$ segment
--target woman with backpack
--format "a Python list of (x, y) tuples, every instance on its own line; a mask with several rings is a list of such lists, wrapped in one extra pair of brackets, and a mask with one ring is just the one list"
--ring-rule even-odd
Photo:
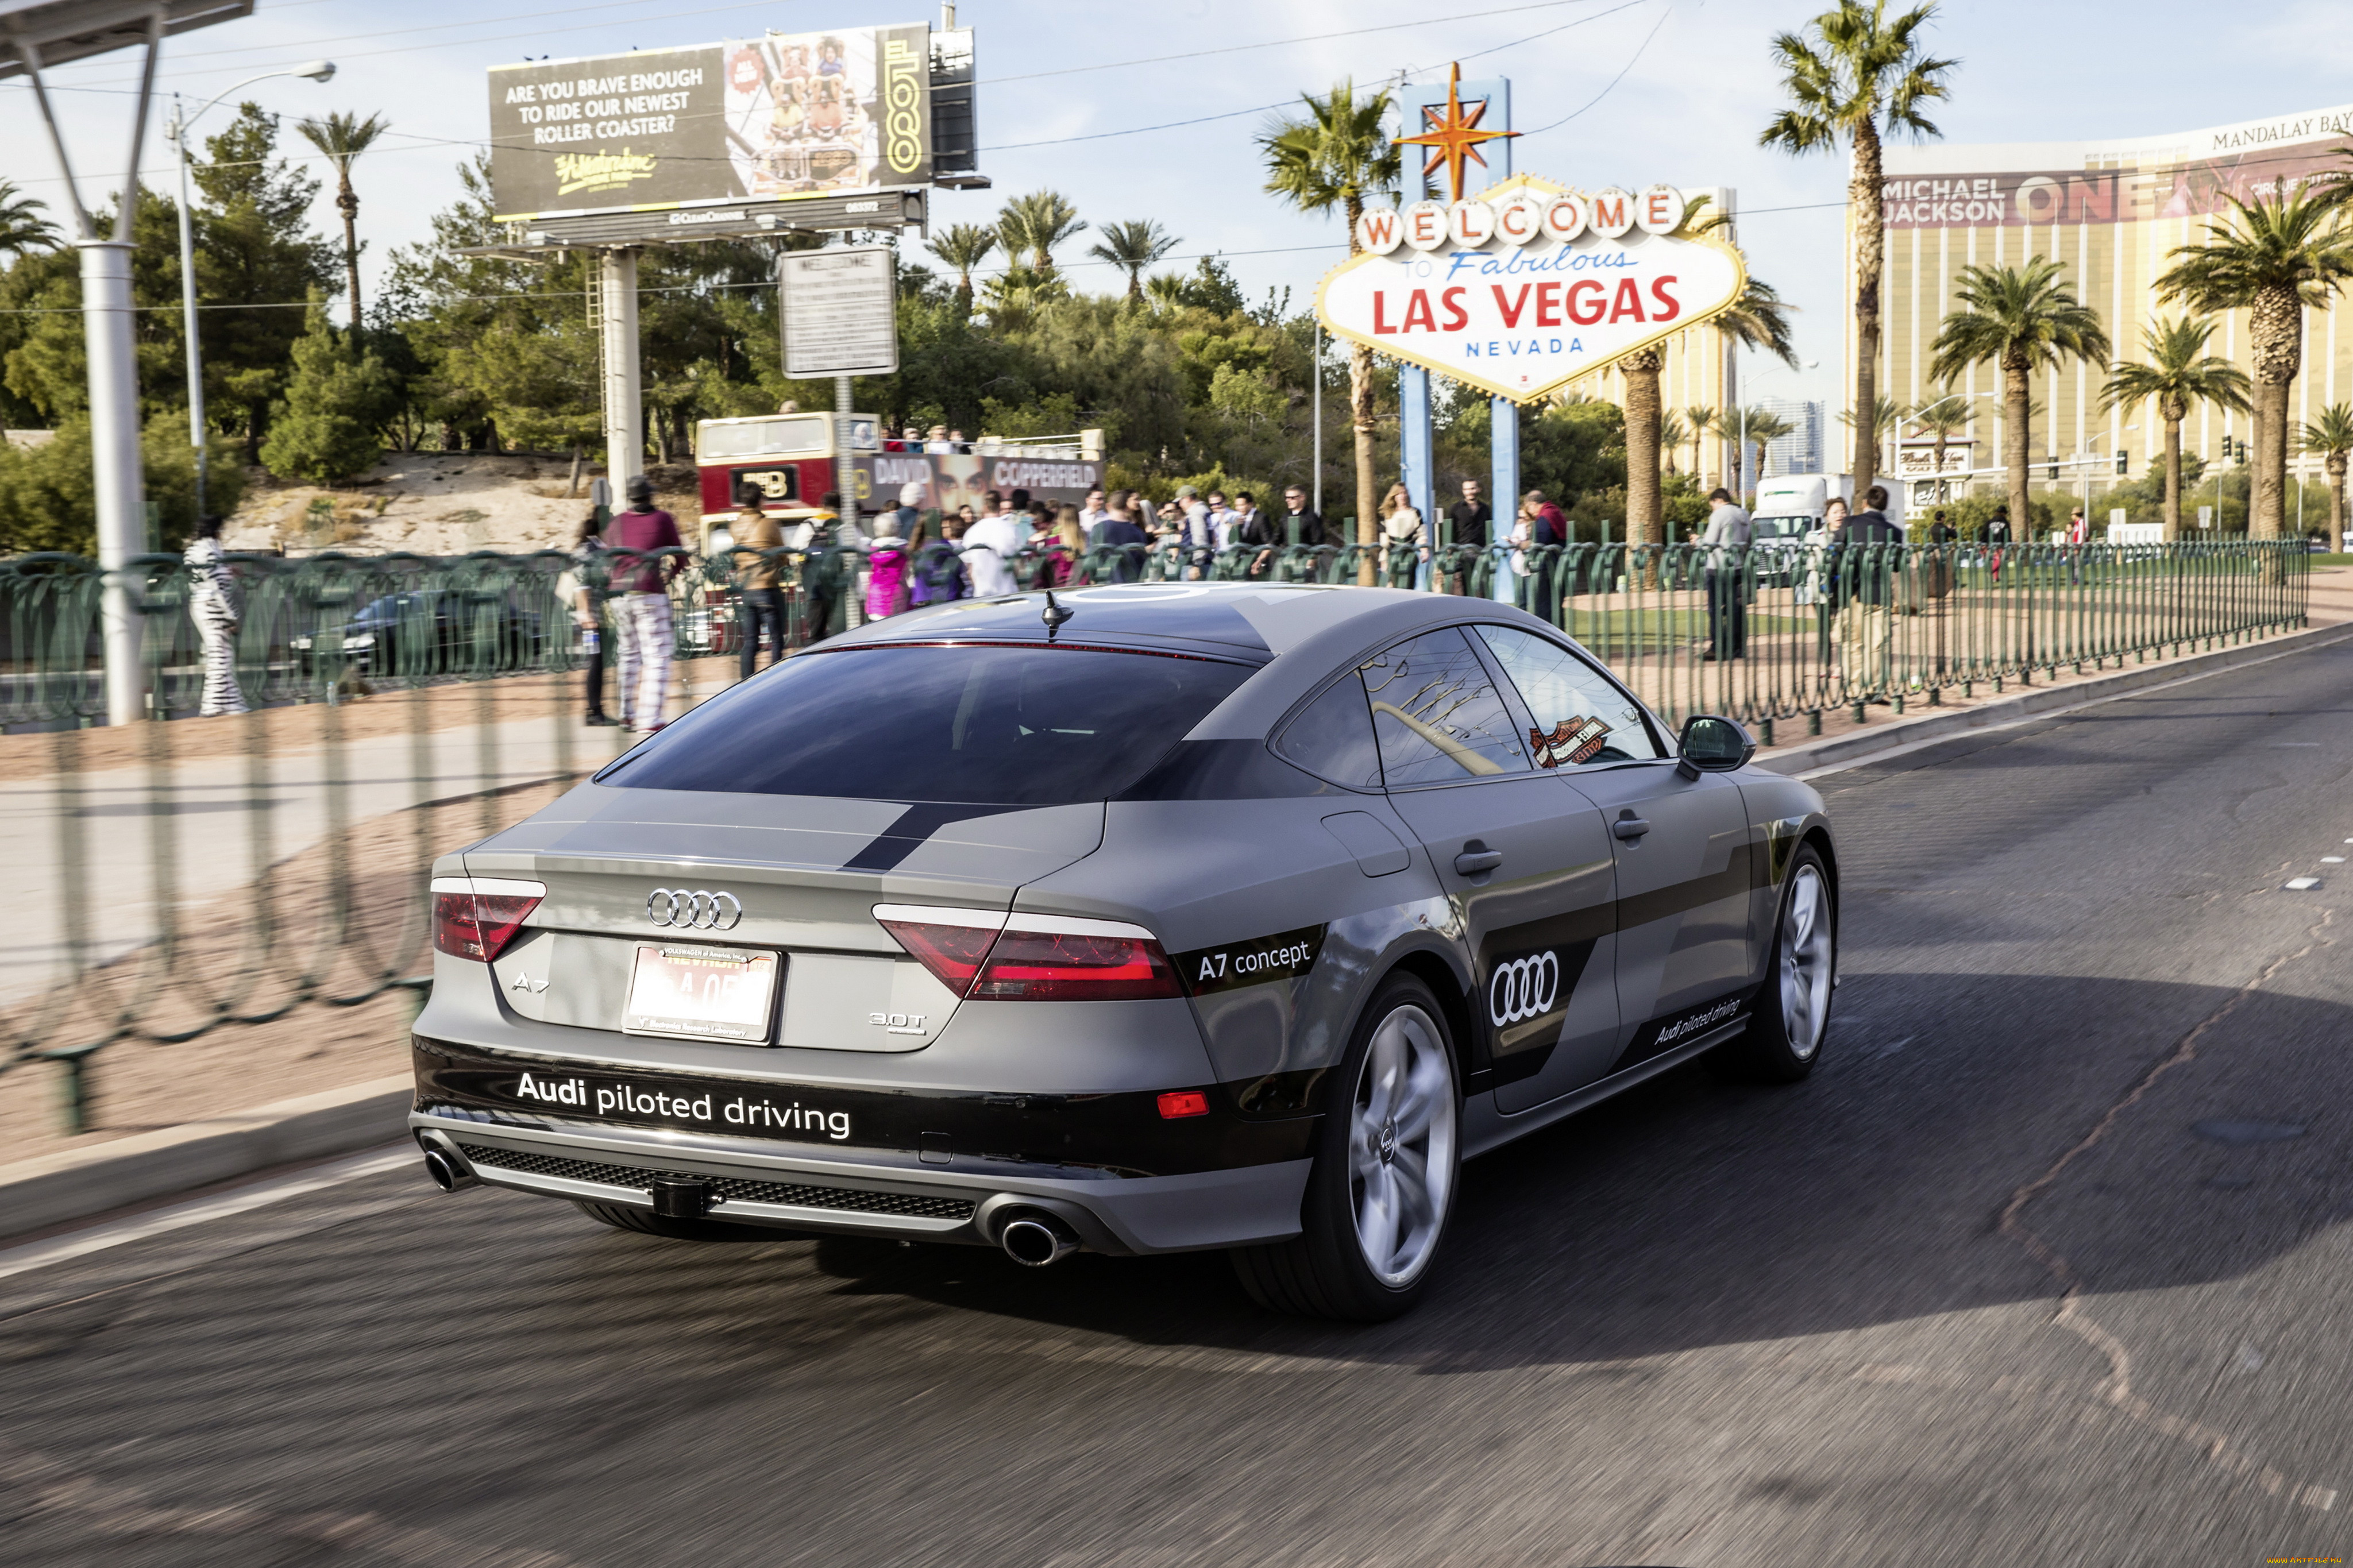
[(971, 595), (962, 560), (964, 524), (959, 518), (947, 518), (941, 521), (942, 538), (922, 544), (913, 556), (909, 599), (912, 605), (917, 607), (956, 601)]

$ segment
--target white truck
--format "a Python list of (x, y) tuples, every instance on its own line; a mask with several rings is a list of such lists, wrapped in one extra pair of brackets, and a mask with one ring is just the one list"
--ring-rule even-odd
[[(1821, 530), (1828, 500), (1834, 496), (1845, 501), (1851, 511), (1856, 508), (1852, 474), (1795, 474), (1760, 480), (1753, 510), (1753, 538), (1757, 543), (1776, 540), (1803, 541)], [(1899, 529), (1905, 525), (1905, 485), (1884, 484), (1891, 499), (1883, 512)]]

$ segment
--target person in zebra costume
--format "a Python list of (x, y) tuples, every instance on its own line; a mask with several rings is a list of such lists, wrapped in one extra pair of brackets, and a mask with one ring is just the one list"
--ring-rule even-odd
[(227, 562), (219, 538), (226, 520), (221, 515), (206, 515), (198, 519), (195, 534), (183, 554), (190, 578), (188, 609), (203, 647), (205, 676), (199, 717), (245, 713), (249, 710), (237, 679), (236, 637), (244, 607), (242, 595), (235, 572)]

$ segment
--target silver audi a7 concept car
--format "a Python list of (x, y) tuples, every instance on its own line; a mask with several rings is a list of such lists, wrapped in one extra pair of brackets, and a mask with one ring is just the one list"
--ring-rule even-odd
[(1838, 861), (1816, 792), (1749, 765), (1752, 743), (1730, 720), (1694, 717), (1678, 736), (1572, 641), (1516, 608), (1476, 599), (1364, 588), (1171, 583), (970, 601), (903, 615), (827, 641), (703, 703), (535, 815), (435, 866), (436, 983), (415, 1028), (416, 1134), (444, 1186), (490, 1184), (567, 1199), (607, 1225), (663, 1236), (740, 1235), (743, 1226), (993, 1246), (1030, 1265), (1067, 1255), (1227, 1248), (1254, 1298), (1284, 1311), (1373, 1321), (1406, 1310), (1427, 1284), (1456, 1198), (1461, 1163), (1697, 1055), (1765, 1079), (1805, 1076), (1824, 1041), (1834, 973)]

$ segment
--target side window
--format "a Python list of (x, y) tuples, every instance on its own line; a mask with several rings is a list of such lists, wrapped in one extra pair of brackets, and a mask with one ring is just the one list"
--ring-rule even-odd
[(1396, 646), (1359, 667), (1371, 708), (1383, 775), (1390, 789), (1527, 771), (1529, 763), (1514, 723), (1484, 667), (1459, 630), (1448, 627)]
[(1273, 749), (1287, 761), (1326, 780), (1352, 788), (1377, 790), (1382, 786), (1380, 760), (1362, 680), (1351, 671), (1320, 695), (1282, 731)]
[(1537, 723), (1528, 739), (1538, 768), (1552, 768), (1660, 758), (1663, 755), (1637, 706), (1614, 685), (1572, 653), (1541, 637), (1510, 627), (1479, 626), (1476, 632), (1493, 654)]

